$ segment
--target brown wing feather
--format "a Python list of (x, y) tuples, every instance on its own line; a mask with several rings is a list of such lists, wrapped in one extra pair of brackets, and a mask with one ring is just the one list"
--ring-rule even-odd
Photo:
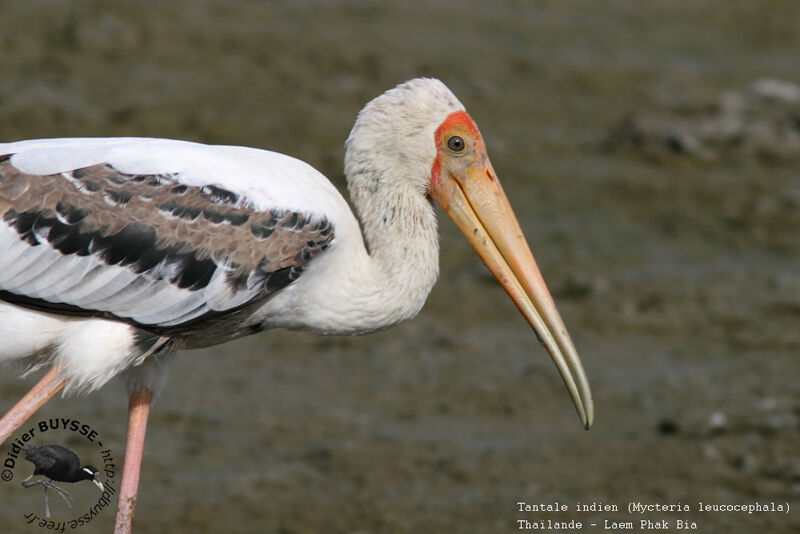
[[(106, 164), (96, 165), (66, 173), (42, 176), (26, 174), (15, 168), (8, 159), (0, 160), (0, 217), (30, 249), (46, 246), (53, 251), (47, 258), (53, 261), (63, 258), (94, 258), (104, 265), (122, 267), (132, 273), (131, 284), (169, 285), (186, 292), (208, 291), (218, 270), (222, 269), (232, 305), (226, 309), (224, 296), (209, 294), (207, 301), (220, 302), (214, 313), (240, 307), (242, 298), (252, 302), (286, 286), (299, 276), (310, 261), (329, 246), (333, 238), (332, 224), (323, 218), (286, 210), (258, 211), (245, 198), (217, 186), (200, 187), (181, 184), (174, 175), (127, 175)], [(128, 317), (111, 296), (89, 311), (106, 312), (123, 318)], [(70, 290), (47, 301), (64, 304), (64, 312), (82, 309), (81, 301), (69, 301)], [(38, 297), (25, 294), (25, 287), (8, 288), (0, 272), (0, 291), (9, 292), (34, 304)], [(187, 320), (194, 320), (209, 312), (211, 308), (197, 312), (190, 309), (174, 311), (165, 321), (180, 320), (180, 312), (188, 314)]]

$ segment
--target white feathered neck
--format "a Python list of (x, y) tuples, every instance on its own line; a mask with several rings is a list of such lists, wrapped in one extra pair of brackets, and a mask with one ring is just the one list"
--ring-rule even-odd
[[(390, 90), (368, 103), (360, 113), (346, 143), (345, 170), (352, 204), (361, 224), (363, 240), (351, 238), (313, 265), (288, 293), (299, 297), (281, 308), (280, 320), (311, 328), (324, 333), (362, 333), (387, 327), (414, 316), (419, 312), (438, 276), (439, 262), (438, 232), (435, 211), (427, 192), (436, 155), (434, 133), (449, 114), (465, 109), (448, 88), (439, 80), (422, 78), (409, 81)], [(337, 280), (335, 285), (304, 287), (312, 280)], [(298, 315), (295, 306), (314, 301), (315, 308)], [(312, 277), (313, 271), (323, 271)]]
[(364, 236), (371, 259), (386, 276), (389, 284), (406, 296), (407, 309), (402, 312), (403, 319), (417, 314), (438, 277), (439, 249), (436, 214), (427, 193), (436, 152), (434, 133), (448, 115), (464, 108), (451, 91), (439, 80), (425, 78), (412, 80), (390, 90), (368, 103), (360, 113), (346, 143), (345, 170), (352, 203), (361, 222)]

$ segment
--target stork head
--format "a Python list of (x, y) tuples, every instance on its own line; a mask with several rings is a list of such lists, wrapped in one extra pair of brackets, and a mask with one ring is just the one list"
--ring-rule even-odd
[(372, 194), (385, 191), (410, 190), (423, 197), (427, 195), (430, 187), (431, 166), (437, 155), (437, 147), (433, 142), (434, 134), (441, 123), (452, 113), (465, 110), (463, 106), (448, 88), (437, 79), (419, 78), (404, 83), (387, 91), (367, 104), (361, 111), (346, 143), (345, 173), (348, 177), (350, 193), (354, 197), (365, 192)]
[(360, 113), (348, 139), (344, 166), (355, 205), (370, 205), (358, 197), (369, 195), (413, 196), (435, 199), (455, 223), (534, 329), (559, 371), (584, 426), (588, 429), (593, 421), (594, 411), (590, 388), (581, 361), (539, 270), (529, 246), (489, 159), (484, 141), (476, 124), (452, 92), (440, 80), (420, 78), (401, 84), (368, 103)]

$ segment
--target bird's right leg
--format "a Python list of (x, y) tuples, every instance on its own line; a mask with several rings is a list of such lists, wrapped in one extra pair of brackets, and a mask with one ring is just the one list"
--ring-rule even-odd
[(58, 366), (53, 366), (37, 384), (10, 410), (0, 420), (0, 445), (32, 415), (63, 388), (66, 382), (60, 375)]
[(52, 516), (50, 514), (49, 505), (47, 491), (48, 487), (46, 484), (42, 484), (43, 488), (44, 497), (45, 505), (46, 518), (48, 519)]
[(46, 488), (50, 488), (54, 490), (59, 495), (64, 499), (69, 508), (71, 508), (71, 501), (73, 499), (70, 493), (66, 490), (56, 485), (49, 481), (44, 481), (43, 484)]
[(132, 524), (137, 496), (141, 464), (143, 455), (147, 421), (153, 396), (153, 392), (148, 389), (137, 389), (130, 394), (129, 405), (128, 427), (123, 470), (117, 513), (115, 521), (115, 534), (127, 534), (132, 532)]

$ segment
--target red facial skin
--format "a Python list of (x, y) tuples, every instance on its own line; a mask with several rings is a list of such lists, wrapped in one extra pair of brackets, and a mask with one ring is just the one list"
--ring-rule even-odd
[[(482, 137), (476, 124), (466, 111), (457, 111), (447, 116), (437, 129), (434, 135), (437, 148), (437, 155), (431, 170), (431, 180), (430, 191), (442, 187), (441, 170), (441, 157), (464, 157), (462, 156), (453, 156), (446, 146), (447, 140), (454, 135), (460, 135), (467, 143), (467, 148), (464, 155), (471, 156), (472, 162), (478, 156), (485, 156), (486, 152)], [(494, 180), (492, 174), (488, 173), (489, 178)]]

